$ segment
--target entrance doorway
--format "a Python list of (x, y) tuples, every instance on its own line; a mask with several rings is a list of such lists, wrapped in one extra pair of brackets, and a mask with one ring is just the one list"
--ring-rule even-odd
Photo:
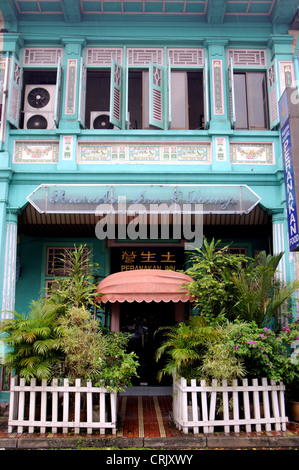
[(163, 336), (162, 332), (155, 333), (161, 326), (172, 326), (175, 322), (175, 304), (172, 302), (131, 302), (123, 302), (120, 306), (120, 331), (131, 333), (131, 338), (128, 347), (130, 351), (134, 351), (137, 355), (139, 360), (139, 364), (138, 372), (139, 378), (134, 378), (133, 385), (147, 385), (151, 386), (164, 385), (171, 385), (172, 381), (171, 377), (166, 376), (159, 382), (157, 378), (158, 371), (163, 367), (165, 360), (163, 357), (157, 363), (155, 359), (155, 353), (163, 340)]

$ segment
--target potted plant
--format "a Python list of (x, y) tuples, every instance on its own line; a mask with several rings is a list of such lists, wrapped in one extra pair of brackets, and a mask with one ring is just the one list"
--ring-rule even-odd
[(287, 387), (287, 391), (289, 395), (289, 408), (290, 418), (292, 421), (299, 422), (299, 374), (297, 374), (297, 376), (289, 386)]

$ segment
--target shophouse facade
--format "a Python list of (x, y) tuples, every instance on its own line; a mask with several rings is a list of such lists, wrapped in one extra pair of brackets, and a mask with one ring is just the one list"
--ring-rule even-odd
[[(82, 243), (92, 250), (95, 259), (101, 266), (99, 281), (114, 272), (142, 269), (183, 270), (185, 258), (184, 245), (186, 233), (176, 232), (173, 220), (168, 237), (157, 237), (150, 237), (148, 219), (137, 226), (133, 215), (117, 213), (115, 219), (117, 233), (102, 240), (95, 227), (101, 219), (99, 206), (123, 200), (139, 204), (160, 203), (203, 204), (203, 236), (232, 243), (231, 249), (252, 256), (261, 249), (272, 253), (285, 252), (279, 271), (282, 280), (290, 281), (297, 273), (296, 255), (289, 251), (279, 109), (279, 99), (286, 87), (295, 87), (299, 79), (297, 31), (290, 28), (298, 7), (298, 0), (220, 0), (118, 0), (1, 0), (1, 93), (0, 206), (0, 285), (2, 318), (11, 317), (13, 311), (25, 312), (30, 302), (50, 287), (54, 275), (52, 262), (67, 248)], [(171, 318), (172, 312), (165, 307), (163, 312), (157, 308), (159, 317)], [(196, 222), (196, 210), (191, 208), (190, 231)], [(111, 320), (107, 311), (102, 319), (109, 327)], [(120, 327), (124, 326), (125, 311), (120, 311)], [(62, 274), (63, 266), (53, 263), (57, 273)], [(2, 388), (6, 384), (2, 374)]]

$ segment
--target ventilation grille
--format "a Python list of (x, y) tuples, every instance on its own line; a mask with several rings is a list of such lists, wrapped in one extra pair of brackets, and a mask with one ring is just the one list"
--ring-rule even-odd
[(128, 65), (147, 65), (150, 63), (148, 62), (153, 62), (157, 64), (158, 65), (163, 65), (163, 49), (133, 49), (129, 48), (127, 51)]
[(233, 59), (233, 66), (255, 66), (264, 67), (267, 65), (266, 50), (255, 50), (251, 49), (247, 50), (241, 49), (232, 49), (228, 51), (228, 60)]
[(23, 65), (58, 65), (58, 59), (62, 57), (62, 49), (60, 48), (51, 49), (47, 48), (25, 48), (23, 56)]
[(170, 61), (171, 65), (176, 66), (174, 65), (181, 66), (203, 66), (204, 62), (204, 49), (168, 49), (168, 58)]
[(113, 59), (120, 64), (122, 64), (122, 48), (88, 48), (86, 51), (86, 61), (87, 65), (103, 65), (110, 66)]

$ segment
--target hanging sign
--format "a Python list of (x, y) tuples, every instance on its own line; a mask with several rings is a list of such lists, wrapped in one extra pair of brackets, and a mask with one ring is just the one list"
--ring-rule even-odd
[(99, 184), (79, 185), (42, 184), (26, 198), (40, 213), (60, 213), (64, 214), (79, 213), (97, 214), (104, 213), (123, 213), (128, 214), (143, 213), (163, 214), (180, 212), (186, 214), (244, 214), (248, 213), (262, 200), (252, 189), (245, 185), (146, 185), (135, 184), (129, 185), (105, 185)]

